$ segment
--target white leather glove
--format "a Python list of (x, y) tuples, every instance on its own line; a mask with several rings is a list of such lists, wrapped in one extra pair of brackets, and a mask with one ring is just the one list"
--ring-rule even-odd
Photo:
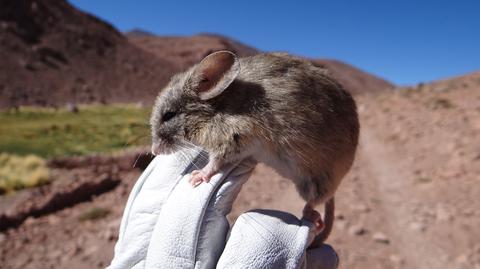
[(314, 225), (285, 212), (268, 210), (256, 210), (245, 213), (240, 216), (231, 230), (226, 217), (242, 186), (247, 180), (256, 164), (253, 160), (248, 159), (236, 164), (227, 165), (207, 183), (203, 183), (194, 188), (188, 181), (192, 170), (203, 167), (206, 163), (206, 153), (197, 148), (168, 155), (157, 156), (142, 174), (132, 190), (127, 203), (122, 220), (113, 260), (108, 268), (112, 269), (135, 268), (321, 268), (336, 268), (338, 261), (335, 251), (328, 245), (305, 251), (312, 236), (310, 232)]

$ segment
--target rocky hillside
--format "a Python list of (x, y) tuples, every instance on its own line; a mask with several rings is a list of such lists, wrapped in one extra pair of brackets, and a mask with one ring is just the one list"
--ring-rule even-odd
[(107, 23), (86, 13), (79, 11), (63, 0), (24, 0), (18, 1), (0, 0), (0, 58), (3, 62), (0, 66), (0, 107), (23, 105), (58, 105), (70, 102), (80, 103), (103, 102), (123, 102), (149, 100), (168, 79), (176, 69), (174, 64), (164, 59), (159, 59), (133, 45), (120, 33)]
[[(189, 66), (196, 63), (211, 52), (219, 50), (229, 50), (234, 52), (241, 57), (253, 55), (259, 52), (258, 50), (223, 36), (202, 34), (188, 37), (169, 37), (155, 36), (140, 30), (135, 30), (127, 34), (131, 42), (162, 59), (165, 59), (178, 65), (184, 70)], [(319, 59), (311, 60), (316, 65), (328, 69), (332, 75), (337, 79), (352, 93), (356, 94), (368, 92), (376, 92), (390, 89), (394, 87), (391, 83), (367, 73), (350, 65), (335, 60)]]
[(212, 52), (220, 50), (229, 50), (241, 57), (253, 55), (259, 52), (257, 50), (241, 43), (228, 38), (216, 35), (203, 34), (185, 37), (173, 36), (158, 36), (150, 35), (139, 30), (126, 33), (132, 43), (145, 50), (155, 55), (159, 58), (173, 62), (185, 69), (199, 61)]
[(323, 67), (330, 71), (331, 75), (337, 79), (347, 90), (356, 95), (359, 94), (375, 92), (381, 92), (387, 90), (393, 89), (394, 85), (389, 82), (385, 80), (368, 73), (348, 64), (336, 60), (324, 59), (317, 59), (313, 61), (315, 65)]
[[(257, 53), (256, 49), (225, 37), (206, 34), (188, 37), (156, 37), (140, 30), (133, 31), (126, 37), (104, 21), (76, 9), (64, 0), (24, 0), (20, 1), (0, 0), (0, 57), (2, 61), (0, 68), (0, 107), (15, 107), (21, 105), (53, 106), (74, 103), (151, 102), (152, 98), (166, 83), (171, 75), (197, 62), (210, 52), (223, 49), (233, 50), (241, 57)], [(349, 89), (354, 93), (376, 91), (391, 87), (391, 84), (346, 64), (327, 60), (320, 60), (315, 63), (327, 68)]]

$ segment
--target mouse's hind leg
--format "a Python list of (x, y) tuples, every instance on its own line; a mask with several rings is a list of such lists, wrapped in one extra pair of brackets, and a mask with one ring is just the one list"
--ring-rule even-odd
[[(322, 172), (315, 177), (309, 176), (297, 178), (296, 185), (298, 191), (302, 198), (304, 198), (307, 202), (303, 211), (304, 215), (310, 216), (318, 229), (316, 229), (317, 235), (311, 247), (318, 246), (326, 240), (332, 230), (334, 214), (334, 199), (333, 197), (334, 189), (331, 184), (332, 180), (328, 173)], [(320, 204), (325, 204), (324, 220), (317, 218), (317, 215), (311, 212), (315, 212), (314, 207)]]
[[(324, 219), (322, 223), (323, 225), (322, 229), (318, 230), (317, 229), (318, 233), (317, 233), (315, 238), (311, 244), (310, 247), (311, 248), (319, 247), (322, 243), (326, 241), (332, 230), (333, 226), (334, 219), (335, 213), (334, 215), (335, 206), (334, 197), (331, 197), (325, 204)], [(307, 203), (306, 207), (309, 211), (308, 207), (312, 207), (312, 203)], [(305, 208), (304, 211), (305, 213)]]

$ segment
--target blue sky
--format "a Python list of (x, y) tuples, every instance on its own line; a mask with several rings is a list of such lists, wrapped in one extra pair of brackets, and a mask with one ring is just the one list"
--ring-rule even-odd
[(111, 23), (122, 32), (138, 28), (160, 35), (190, 35), (198, 33), (215, 33), (228, 36), (264, 51), (286, 51), (302, 56), (337, 59), (348, 63), (400, 85), (414, 84), (463, 74), (469, 72), (480, 70), (480, 1), (471, 0), (467, 1), (413, 1), (409, 0), (399, 1), (345, 1), (341, 0), (317, 1), (224, 1), (171, 1), (139, 0), (135, 1), (119, 0), (72, 0), (72, 4)]

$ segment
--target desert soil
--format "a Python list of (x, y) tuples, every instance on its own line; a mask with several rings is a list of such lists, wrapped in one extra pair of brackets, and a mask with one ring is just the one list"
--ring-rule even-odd
[[(480, 73), (391, 92), (356, 96), (362, 125), (360, 144), (356, 160), (352, 169), (337, 192), (337, 214), (333, 232), (328, 241), (339, 253), (342, 268), (480, 268), (480, 179)], [(120, 185), (111, 191), (95, 197), (91, 200), (38, 218), (29, 218), (17, 228), (0, 233), (0, 263), (3, 268), (104, 268), (111, 259), (123, 208), (130, 189), (141, 172), (133, 170), (122, 174)], [(285, 210), (299, 215), (303, 205), (289, 181), (278, 176), (268, 168), (260, 165), (246, 184), (236, 202), (230, 218), (234, 219), (240, 213), (253, 208), (271, 208)], [(79, 217), (87, 211), (98, 207), (111, 209), (106, 217), (93, 220), (79, 221)]]

